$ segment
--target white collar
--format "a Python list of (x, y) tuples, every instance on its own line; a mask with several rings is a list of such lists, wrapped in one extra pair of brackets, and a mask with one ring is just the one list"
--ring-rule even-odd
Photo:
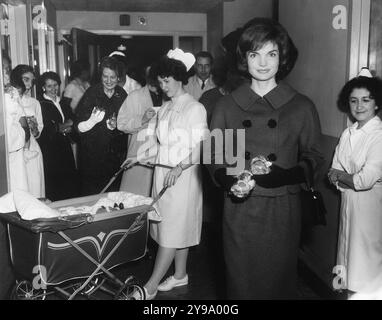
[(357, 129), (358, 125), (358, 122), (356, 122), (349, 127), (351, 133), (359, 132), (363, 132), (367, 134), (371, 132), (376, 128), (380, 126), (382, 126), (382, 122), (379, 116), (376, 115), (366, 123), (359, 129)]
[(44, 98), (51, 101), (55, 104), (59, 104), (60, 100), (60, 97), (58, 96), (56, 96), (56, 100), (55, 101), (44, 93), (43, 96)]
[[(203, 83), (203, 80), (201, 79), (196, 75), (195, 74), (198, 84), (199, 82), (200, 87)], [(208, 78), (205, 80), (204, 81), (205, 86), (210, 79), (210, 77)]]
[(60, 97), (58, 96), (56, 97), (56, 101), (55, 101), (48, 96), (47, 96), (44, 92), (43, 97), (46, 99), (50, 101), (52, 101), (52, 102), (55, 106), (59, 112), (62, 118), (63, 122), (65, 121), (65, 117), (63, 113), (62, 109), (60, 105)]

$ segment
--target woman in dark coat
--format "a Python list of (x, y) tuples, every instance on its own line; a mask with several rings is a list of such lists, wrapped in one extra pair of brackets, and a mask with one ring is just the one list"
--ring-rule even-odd
[(41, 75), (40, 81), (43, 93), (39, 100), (41, 105), (41, 109), (44, 127), (38, 140), (43, 156), (45, 177), (46, 197), (53, 201), (66, 199), (78, 196), (78, 177), (75, 165), (71, 144), (75, 138), (75, 133), (72, 129), (74, 118), (71, 108), (60, 100), (58, 93), (61, 82), (58, 74), (54, 72), (46, 72)]
[[(119, 62), (115, 59), (111, 57), (107, 57), (100, 64), (101, 83), (88, 88), (77, 107), (77, 126), (80, 133), (80, 163), (81, 191), (82, 195), (87, 195), (99, 193), (104, 188), (126, 158), (127, 144), (127, 135), (117, 129), (117, 116), (120, 108), (127, 96), (123, 88), (118, 85), (118, 80), (120, 76), (120, 69)], [(110, 186), (109, 191), (119, 191), (120, 177)]]
[[(238, 44), (238, 56), (242, 70), (247, 72), (251, 78), (251, 83), (244, 84), (220, 100), (214, 111), (211, 122), (211, 135), (214, 130), (223, 130), (227, 135), (232, 128), (234, 140), (226, 139), (217, 149), (213, 155), (214, 162), (210, 167), (214, 180), (227, 191), (224, 204), (223, 229), (223, 243), (226, 268), (228, 299), (288, 299), (296, 297), (297, 259), (299, 242), (301, 206), (300, 199), (300, 184), (304, 183), (309, 168), (315, 169), (321, 161), (322, 157), (319, 146), (320, 134), (320, 124), (318, 114), (311, 100), (281, 81), (291, 70), (297, 57), (297, 51), (284, 28), (279, 24), (269, 19), (262, 18), (255, 21), (242, 35)], [(269, 174), (254, 176), (257, 185), (248, 196), (240, 199), (228, 194), (235, 181), (233, 173), (240, 173), (244, 168), (249, 170), (251, 159), (260, 155), (267, 157), (273, 164)], [(225, 154), (223, 164), (219, 164), (218, 159)], [(229, 168), (236, 163), (236, 171)]]

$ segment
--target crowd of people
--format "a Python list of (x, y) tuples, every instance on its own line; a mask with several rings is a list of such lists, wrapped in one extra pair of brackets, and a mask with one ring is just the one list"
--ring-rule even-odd
[[(200, 243), (203, 216), (211, 210), (222, 219), (224, 256), (228, 299), (291, 299), (297, 297), (297, 265), (302, 213), (300, 190), (323, 162), (320, 121), (315, 105), (308, 97), (298, 92), (283, 80), (292, 71), (298, 56), (298, 50), (282, 25), (270, 19), (255, 18), (239, 31), (231, 34), (222, 41), (226, 54), (215, 60), (209, 52), (202, 51), (194, 55), (175, 48), (145, 69), (145, 85), (129, 77), (124, 53), (113, 52), (99, 63), (99, 83), (89, 86), (89, 64), (83, 61), (74, 62), (70, 80), (61, 97), (59, 91), (61, 80), (56, 72), (46, 72), (38, 78), (38, 100), (30, 96), (36, 74), (30, 66), (18, 65), (10, 73), (6, 90), (5, 109), (10, 170), (10, 190), (22, 189), (39, 198), (47, 198), (52, 201), (99, 193), (109, 180), (122, 166), (126, 169), (111, 185), (107, 191), (126, 191), (153, 197), (166, 190), (155, 206), (163, 220), (150, 223), (150, 235), (158, 245), (154, 268), (144, 287), (146, 299), (154, 299), (158, 291), (166, 291), (188, 284), (187, 263), (189, 248)], [(346, 83), (339, 96), (339, 106), (353, 118), (354, 124), (343, 132), (327, 178), (342, 194), (338, 257), (338, 263), (347, 269), (347, 288), (350, 293), (358, 292), (380, 274), (382, 263), (381, 209), (382, 205), (382, 122), (377, 114), (382, 102), (382, 80), (364, 73)], [(249, 174), (255, 182), (247, 191), (236, 193), (237, 176), (251, 169), (252, 159), (260, 156), (267, 160), (269, 171), (264, 174)], [(212, 140), (212, 162), (199, 165), (203, 155), (203, 143), (213, 131), (223, 132), (223, 141)], [(239, 157), (245, 165), (233, 174), (231, 169)], [(163, 279), (173, 261), (176, 270), (170, 277)], [(233, 139), (228, 139), (224, 132), (233, 131)], [(239, 132), (245, 130), (243, 142)]]

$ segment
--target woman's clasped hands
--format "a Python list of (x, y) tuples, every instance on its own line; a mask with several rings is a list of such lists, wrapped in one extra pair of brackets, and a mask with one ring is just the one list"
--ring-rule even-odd
[(338, 188), (340, 185), (340, 187), (344, 187), (344, 186), (341, 182), (341, 177), (345, 174), (346, 174), (345, 172), (337, 169), (331, 168), (328, 173), (328, 179), (330, 183)]
[(35, 116), (26, 116), (27, 122), (33, 136), (36, 137), (39, 135), (38, 125), (37, 118), (36, 120)]

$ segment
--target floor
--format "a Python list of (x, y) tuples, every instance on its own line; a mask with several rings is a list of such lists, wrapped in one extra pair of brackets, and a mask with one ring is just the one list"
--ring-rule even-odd
[[(221, 238), (216, 226), (210, 223), (204, 223), (202, 234), (202, 239), (200, 245), (191, 249), (188, 264), (188, 273), (190, 281), (189, 286), (179, 287), (167, 292), (158, 292), (156, 299), (159, 300), (216, 300), (225, 299), (224, 276), (223, 258), (221, 248)], [(309, 300), (333, 299), (327, 293), (309, 271), (301, 264), (299, 264), (299, 274), (298, 291), (299, 299)], [(144, 259), (130, 264), (130, 271), (140, 280), (144, 282), (150, 275), (154, 261), (155, 244), (149, 243), (150, 252)], [(173, 269), (169, 269), (168, 275), (173, 274)]]
[[(167, 292), (158, 292), (155, 300), (219, 300), (225, 298), (224, 277), (224, 271), (221, 247), (221, 238), (216, 224), (204, 222), (202, 232), (202, 239), (200, 245), (192, 248), (190, 252), (188, 264), (188, 271), (190, 282), (188, 286), (179, 287)], [(298, 294), (300, 300), (318, 300), (339, 299), (342, 298), (330, 292), (305, 266), (299, 263), (299, 271)], [(153, 267), (155, 254), (156, 244), (149, 240), (148, 247), (148, 253), (142, 258), (136, 261), (127, 263), (112, 270), (112, 273), (118, 277), (123, 283), (129, 275), (134, 275), (138, 282), (142, 284), (149, 278)], [(114, 295), (106, 294), (101, 290), (97, 290), (90, 298), (98, 300), (103, 300), (112, 299)], [(55, 293), (48, 296), (46, 299), (62, 299), (64, 295)], [(172, 274), (173, 270), (170, 268), (168, 275)], [(79, 295), (77, 299), (84, 299), (84, 297)], [(112, 289), (112, 287), (106, 285), (107, 288)]]

